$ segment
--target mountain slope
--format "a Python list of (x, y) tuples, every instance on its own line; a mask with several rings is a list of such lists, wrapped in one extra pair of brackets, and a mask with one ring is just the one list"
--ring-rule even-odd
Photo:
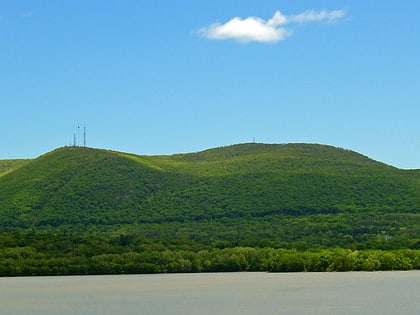
[(24, 159), (12, 159), (10, 160), (0, 160), (0, 177), (18, 168), (30, 160)]
[(366, 171), (389, 168), (392, 168), (384, 164), (377, 162), (355, 152), (323, 145), (309, 144), (287, 144), (283, 145), (273, 144), (261, 144), (251, 143), (249, 144), (242, 144), (206, 150), (198, 153), (180, 154), (159, 157), (153, 156), (148, 158), (158, 166), (165, 169), (187, 173), (195, 175), (210, 176), (214, 176), (255, 172), (259, 173), (264, 172), (297, 172), (332, 171), (337, 172), (349, 170), (354, 171), (357, 169)]
[[(203, 241), (210, 239), (222, 240), (266, 238), (280, 242), (295, 242), (324, 243), (364, 241), (372, 239), (381, 233), (399, 242), (410, 240), (411, 244), (417, 244), (415, 235), (419, 226), (420, 178), (417, 171), (404, 171), (372, 160), (355, 152), (317, 144), (296, 144), (274, 145), (249, 143), (207, 150), (202, 152), (164, 156), (139, 156), (125, 153), (78, 147), (64, 147), (27, 162), (0, 177), (0, 230), (43, 229), (55, 229), (71, 231), (84, 231), (100, 228), (141, 231), (147, 235), (194, 238)], [(325, 239), (329, 232), (332, 240)]]

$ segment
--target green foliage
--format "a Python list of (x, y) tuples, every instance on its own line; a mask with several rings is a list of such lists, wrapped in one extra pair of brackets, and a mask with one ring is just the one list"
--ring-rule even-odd
[[(89, 235), (75, 235), (4, 233), (0, 235), (0, 276), (95, 274), (201, 272), (266, 271), (274, 272), (325, 271), (365, 271), (388, 270), (411, 270), (420, 268), (420, 250), (394, 250), (390, 251), (376, 250), (355, 250), (335, 248), (315, 251), (299, 251), (292, 249), (284, 249), (248, 247), (188, 249), (180, 249), (178, 244), (162, 243), (158, 244), (142, 238), (133, 238), (128, 245), (125, 240), (120, 237), (111, 237), (107, 235), (93, 237)], [(188, 242), (180, 247), (189, 247)]]
[(0, 177), (18, 168), (30, 160), (22, 159), (13, 159), (11, 160), (0, 160)]
[[(33, 160), (0, 160), (0, 232), (4, 232), (0, 266), (5, 274), (108, 273), (264, 270), (274, 271), (327, 270), (366, 270), (398, 268), (405, 269), (418, 268), (416, 254), (420, 247), (420, 174), (418, 170), (401, 170), (372, 160), (353, 151), (313, 144), (270, 145), (253, 143), (230, 146), (194, 153), (165, 156), (145, 156), (81, 147), (63, 147)], [(67, 249), (77, 242), (77, 257), (69, 257)], [(18, 270), (12, 270), (17, 262), (29, 264)], [(53, 241), (44, 235), (52, 235), (63, 243)]]

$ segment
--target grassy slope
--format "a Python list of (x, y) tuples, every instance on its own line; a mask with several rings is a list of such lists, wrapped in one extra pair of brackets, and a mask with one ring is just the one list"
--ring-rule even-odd
[(149, 237), (189, 238), (202, 242), (227, 242), (238, 241), (244, 244), (266, 240), (280, 244), (344, 245), (392, 240), (396, 244), (411, 247), (417, 247), (418, 239), (420, 195), (420, 177), (417, 171), (404, 171), (372, 160), (355, 152), (322, 145), (306, 144), (273, 145), (259, 144), (242, 144), (195, 153), (166, 156), (143, 156), (86, 148), (61, 148), (26, 163), (0, 178), (0, 220), (2, 229), (55, 228), (80, 231), (101, 229), (107, 226), (113, 230), (137, 232)]
[(27, 159), (12, 159), (8, 160), (0, 160), (0, 177), (20, 167), (30, 160)]

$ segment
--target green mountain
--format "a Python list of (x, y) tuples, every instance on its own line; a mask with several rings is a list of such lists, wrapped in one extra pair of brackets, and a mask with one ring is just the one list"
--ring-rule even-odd
[(32, 160), (0, 160), (0, 276), (183, 272), (252, 271), (323, 271), (420, 269), (420, 172), (416, 170), (402, 170), (376, 161), (352, 151), (317, 144), (262, 144), (251, 143), (218, 148), (195, 153), (160, 156), (145, 156), (81, 147), (63, 147)]
[(318, 144), (266, 144), (248, 143), (212, 149), (201, 152), (166, 156), (145, 156), (81, 147), (63, 147), (32, 160), (0, 160), (0, 231), (50, 231), (71, 233), (94, 232), (129, 233), (157, 239), (187, 239), (200, 244), (251, 245), (264, 245), (303, 248), (333, 246), (371, 248), (419, 248), (420, 208), (420, 173), (416, 170), (402, 170), (370, 159), (353, 151)]

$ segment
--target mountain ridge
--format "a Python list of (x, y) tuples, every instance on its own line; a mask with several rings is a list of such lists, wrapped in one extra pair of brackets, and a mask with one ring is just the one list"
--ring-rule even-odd
[(82, 147), (62, 147), (30, 160), (0, 160), (0, 275), (54, 275), (61, 274), (226, 271), (304, 271), (383, 270), (420, 268), (420, 172), (404, 170), (379, 162), (353, 151), (318, 144), (266, 144), (248, 143), (183, 154), (149, 156)]
[(420, 177), (418, 172), (403, 170), (373, 160), (353, 151), (318, 144), (264, 144), (248, 143), (183, 154), (149, 156), (81, 147), (62, 147), (29, 161), (20, 161), (0, 176), (0, 231), (52, 230), (76, 233), (98, 229), (111, 232), (126, 230), (162, 235), (173, 235), (174, 231), (189, 231), (187, 234), (203, 241), (207, 236), (220, 241), (233, 238), (231, 233), (240, 233), (242, 239), (259, 238), (264, 235), (285, 245), (303, 241), (319, 245), (320, 230), (332, 231), (331, 239), (324, 244), (352, 244), (377, 237), (378, 230), (383, 232), (398, 244), (408, 239), (416, 244), (416, 232), (420, 225)]
[[(224, 159), (231, 157), (244, 156), (255, 153), (255, 151), (260, 150), (266, 152), (277, 150), (282, 148), (287, 149), (296, 149), (295, 154), (299, 149), (302, 152), (317, 148), (326, 151), (331, 150), (342, 153), (343, 156), (352, 156), (360, 159), (364, 159), (369, 163), (378, 163), (396, 168), (397, 167), (369, 158), (369, 157), (355, 151), (351, 150), (324, 144), (310, 143), (286, 143), (282, 144), (270, 143), (245, 143), (235, 144), (206, 149), (195, 152), (179, 153), (160, 155), (162, 154), (148, 155), (117, 151), (98, 148), (88, 148), (86, 149), (96, 150), (119, 154), (123, 156), (135, 158), (152, 158), (156, 157), (167, 158), (182, 160), (205, 160), (210, 157), (211, 160)], [(17, 163), (20, 165), (26, 162), (34, 160), (61, 150), (70, 149), (83, 149), (86, 147), (78, 146), (64, 146), (45, 153), (36, 158), (18, 159), (0, 159), (0, 174), (2, 174), (7, 164)], [(400, 169), (404, 171), (409, 169)]]

